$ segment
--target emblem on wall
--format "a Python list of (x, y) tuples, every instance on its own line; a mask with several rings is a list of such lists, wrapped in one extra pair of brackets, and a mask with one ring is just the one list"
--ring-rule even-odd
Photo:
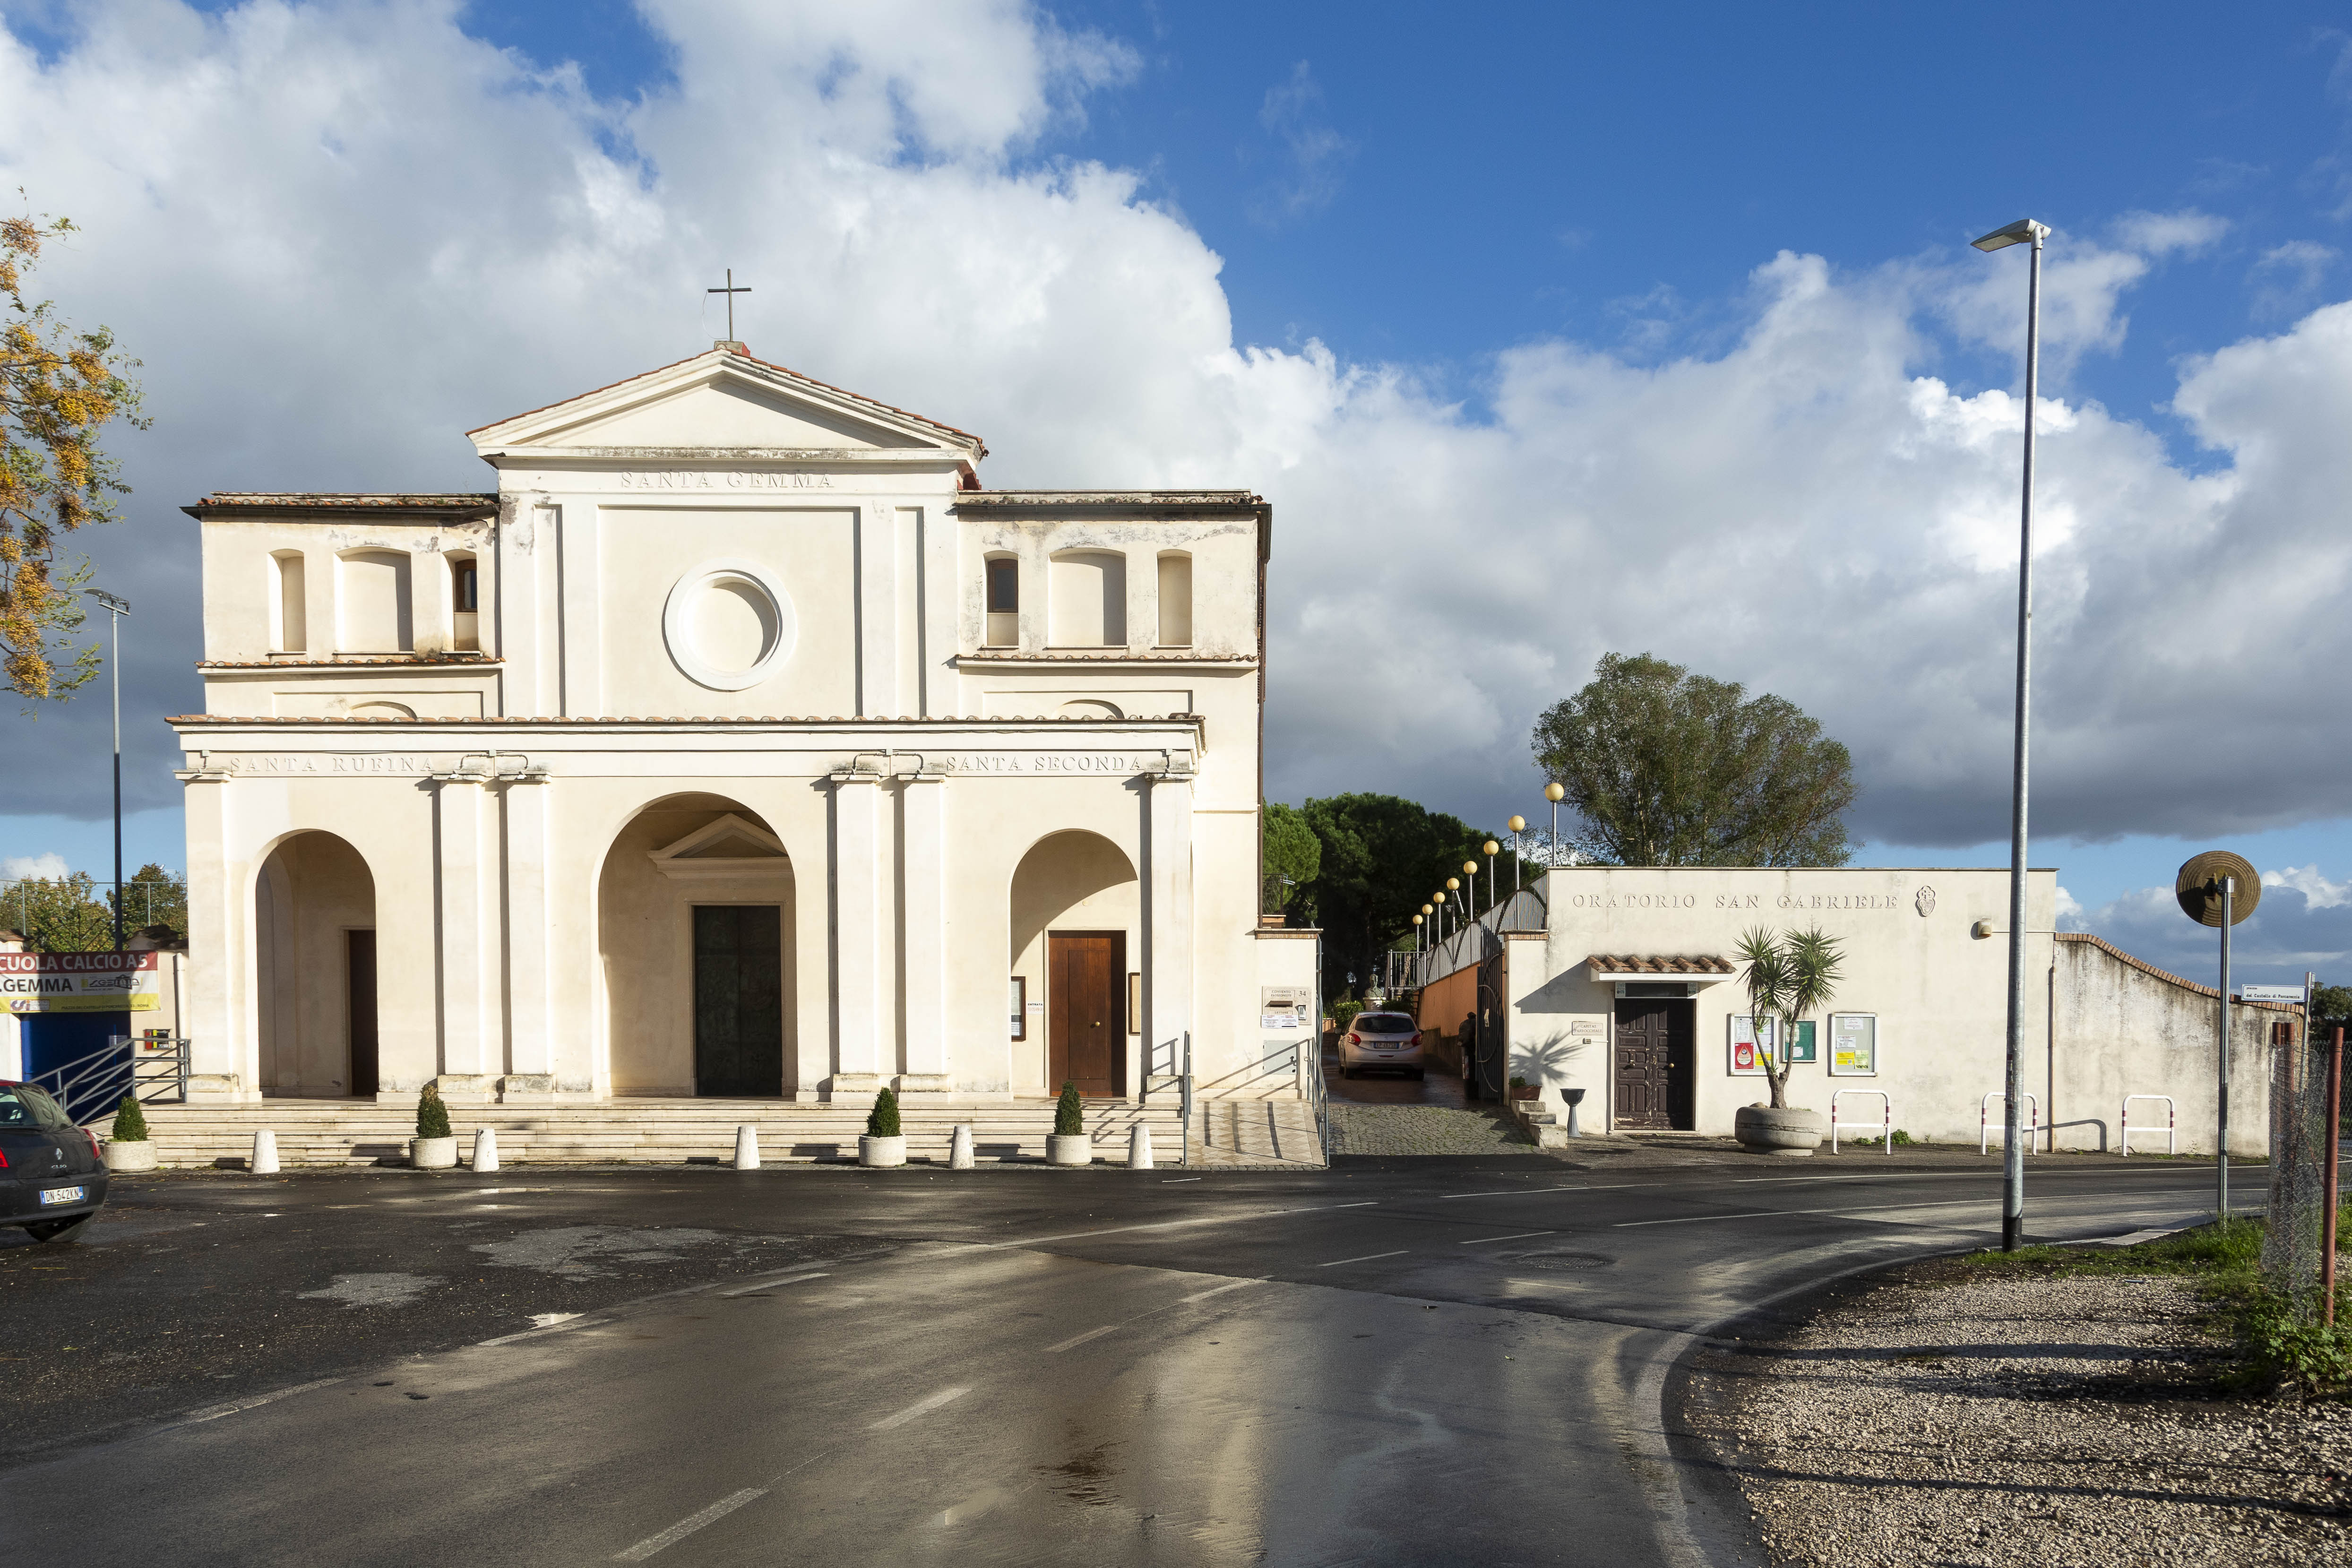
[(1932, 886), (1922, 886), (1915, 895), (1915, 902), (1918, 914), (1923, 918), (1931, 916), (1937, 905), (1937, 895)]
[(706, 562), (680, 577), (668, 595), (662, 616), (665, 645), (676, 667), (698, 684), (718, 691), (743, 690), (764, 679), (774, 666), (789, 658), (796, 641), (797, 619), (789, 596), (767, 569), (741, 559)]

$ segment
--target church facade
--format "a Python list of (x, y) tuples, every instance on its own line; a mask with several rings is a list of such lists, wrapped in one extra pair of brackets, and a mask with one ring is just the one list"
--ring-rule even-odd
[(412, 1101), (430, 1080), (455, 1104), (542, 1105), (688, 1095), (867, 1104), (885, 1085), (915, 1101), (986, 1102), (1055, 1092), (1132, 1098), (1185, 1070), (1228, 1093), (1287, 1094), (1297, 1078), (1264, 996), (1312, 980), (1312, 943), (1264, 940), (1257, 921), (1263, 621), (1271, 510), (1248, 491), (1002, 491), (981, 487), (978, 437), (770, 364), (729, 342), (686, 361), (470, 433), (498, 489), (466, 494), (216, 494), (187, 509), (203, 529), (205, 712), (178, 717), (189, 828), (193, 1099), (225, 1103), (283, 1097)]

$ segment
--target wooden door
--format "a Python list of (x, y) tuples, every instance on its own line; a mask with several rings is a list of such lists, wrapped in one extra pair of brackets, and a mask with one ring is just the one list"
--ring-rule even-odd
[(372, 1098), (379, 1091), (379, 1056), (376, 932), (373, 930), (347, 931), (347, 1026), (349, 1047), (349, 1092), (352, 1097)]
[(696, 1094), (707, 1097), (779, 1097), (782, 1091), (782, 1003), (781, 975), (781, 907), (777, 905), (694, 906), (694, 1014)]
[(1057, 1093), (1064, 1082), (1075, 1083), (1082, 1096), (1111, 1096), (1124, 1094), (1123, 1007), (1124, 932), (1048, 932), (1049, 976), (1049, 1089)]
[(1672, 1125), (1668, 1094), (1670, 1051), (1667, 1001), (1648, 999), (1622, 999), (1615, 1003), (1613, 1125), (1621, 1128), (1666, 1130)]

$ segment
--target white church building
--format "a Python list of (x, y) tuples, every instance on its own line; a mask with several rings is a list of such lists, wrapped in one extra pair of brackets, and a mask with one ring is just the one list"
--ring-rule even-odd
[(203, 529), (205, 712), (173, 719), (186, 756), (194, 1101), (229, 1106), (299, 1098), (410, 1105), (429, 1081), (456, 1107), (544, 1107), (699, 1097), (865, 1107), (887, 1085), (914, 1105), (982, 1105), (1051, 1095), (1066, 1080), (1098, 1100), (1137, 1099), (1188, 1068), (1208, 1094), (1288, 1096), (1312, 1022), (1313, 933), (1261, 930), (1258, 887), (1267, 504), (1248, 491), (1004, 491), (982, 487), (980, 438), (720, 346), (689, 359), (471, 432), (498, 488), (467, 494), (215, 494), (186, 509)]

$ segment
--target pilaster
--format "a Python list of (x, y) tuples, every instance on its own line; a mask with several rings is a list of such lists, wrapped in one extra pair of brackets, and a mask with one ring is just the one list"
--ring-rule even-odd
[(1165, 763), (1147, 773), (1144, 889), (1145, 959), (1141, 967), (1145, 1023), (1141, 1034), (1142, 1059), (1138, 1079), (1148, 1087), (1152, 1077), (1181, 1071), (1184, 1034), (1192, 1027), (1193, 973), (1192, 841), (1194, 769), (1191, 752), (1171, 752)]
[(488, 1104), (500, 1067), (500, 1033), (497, 1026), (494, 960), (499, 939), (493, 898), (496, 849), (488, 758), (467, 757), (451, 773), (433, 775), (436, 784), (435, 826), (440, 1071), (437, 1080), (444, 1099), (454, 1104)]
[(887, 1067), (883, 1052), (887, 1019), (883, 1007), (879, 921), (882, 915), (878, 836), (882, 776), (865, 757), (849, 768), (833, 772), (829, 877), (833, 909), (834, 1061), (827, 1099), (837, 1104), (869, 1103), (882, 1086)]
[(553, 1104), (556, 1090), (549, 894), (550, 790), (544, 771), (528, 768), (507, 784), (503, 795), (505, 835), (506, 984), (507, 1073), (499, 1081), (499, 1100), (506, 1104)]
[(259, 1099), (258, 1023), (251, 983), (254, 936), (250, 900), (237, 897), (238, 879), (230, 864), (231, 806), (228, 773), (212, 766), (207, 753), (197, 752), (197, 766), (175, 773), (183, 783), (186, 826), (190, 958), (186, 1007), (181, 1027), (191, 1042), (191, 1076), (187, 1093), (192, 1103), (238, 1103)]
[(897, 1083), (901, 1095), (952, 1093), (944, 996), (949, 943), (946, 917), (947, 843), (944, 831), (945, 780), (942, 774), (922, 772), (901, 780), (900, 881), (901, 885), (900, 990), (904, 1006), (905, 1068)]

